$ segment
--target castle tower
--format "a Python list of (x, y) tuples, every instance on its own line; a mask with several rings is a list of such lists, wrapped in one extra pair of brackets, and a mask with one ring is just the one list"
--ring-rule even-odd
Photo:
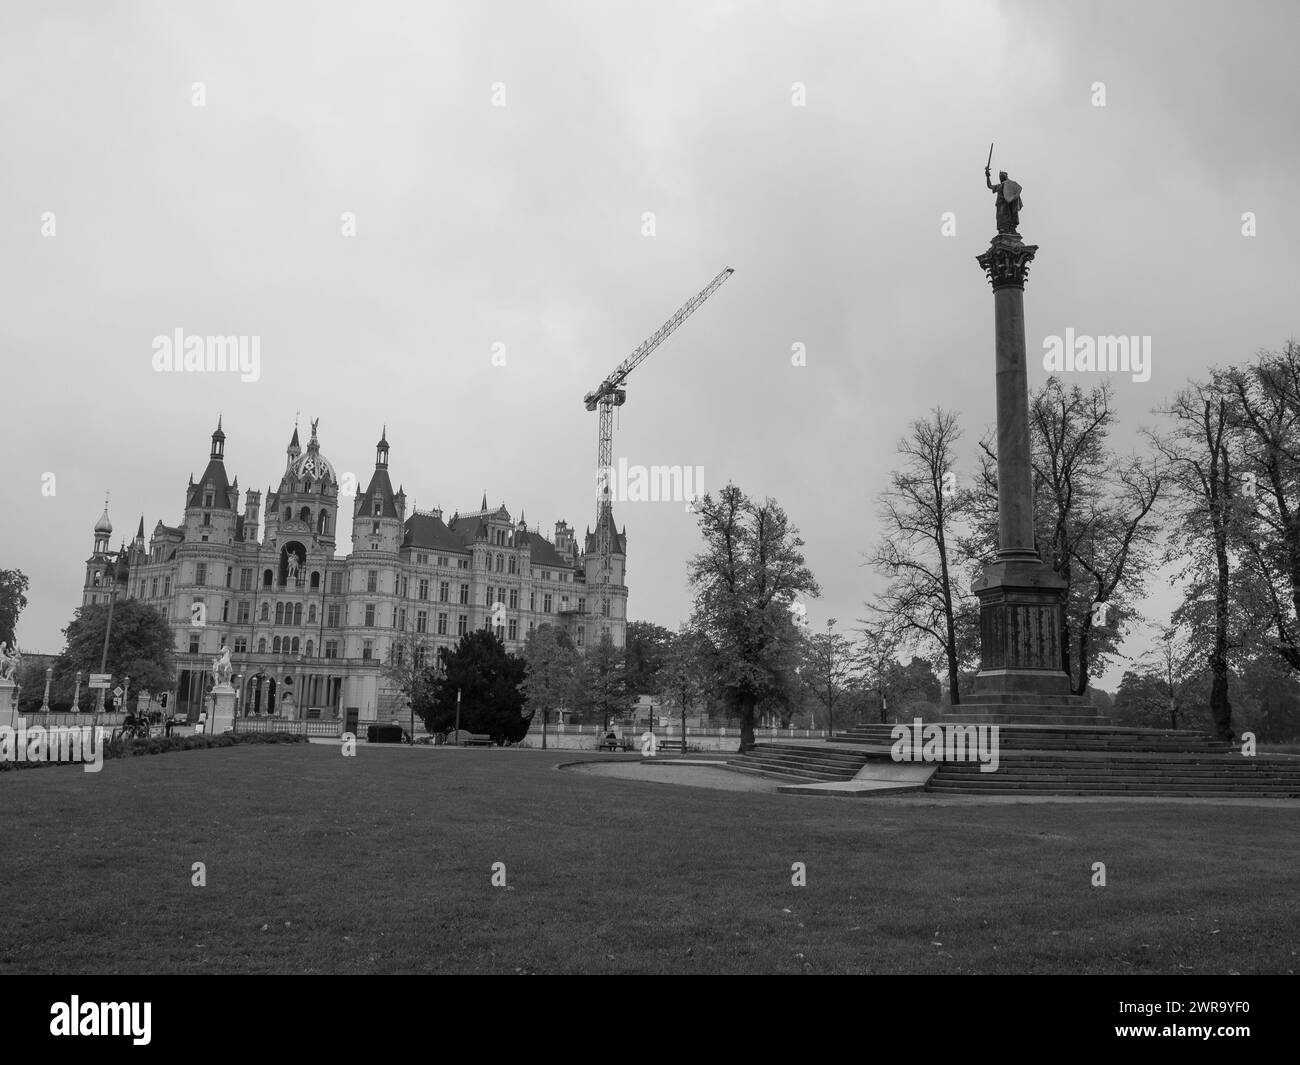
[[(587, 590), (588, 613), (594, 614), (596, 639), (605, 631), (609, 632), (616, 646), (622, 646), (625, 637), (627, 617), (626, 555), (626, 532), (619, 534), (612, 516), (612, 506), (603, 509), (596, 531), (587, 530), (582, 566)], [(601, 553), (599, 549), (602, 537), (607, 538), (610, 545), (610, 570), (607, 583), (601, 571)], [(561, 530), (557, 524), (557, 539)]]
[(396, 554), (403, 539), (403, 526), (406, 516), (406, 498), (403, 491), (394, 492), (388, 472), (389, 450), (385, 428), (376, 447), (375, 468), (368, 486), (357, 498), (354, 507), (352, 534), (352, 548), (354, 555), (376, 552)]
[(86, 567), (82, 605), (107, 601), (113, 567), (114, 557), (109, 546), (113, 528), (108, 512), (108, 500), (106, 496), (103, 513), (93, 528), (93, 553), (85, 562)]
[(208, 543), (226, 545), (233, 544), (239, 494), (237, 485), (229, 482), (224, 464), (224, 446), (226, 438), (219, 419), (218, 426), (212, 435), (209, 462), (197, 484), (191, 476), (185, 507), (184, 533), (186, 542)]
[[(277, 553), (276, 586), (297, 588), (300, 584), (309, 590), (319, 590), (325, 562), (333, 558), (335, 550), (339, 483), (333, 465), (321, 452), (317, 431), (319, 419), (312, 419), (310, 438), (305, 451), (301, 448), (296, 426), (286, 454), (287, 464), (277, 492), (267, 492), (264, 545)], [(261, 495), (252, 501), (244, 522), (256, 522)]]

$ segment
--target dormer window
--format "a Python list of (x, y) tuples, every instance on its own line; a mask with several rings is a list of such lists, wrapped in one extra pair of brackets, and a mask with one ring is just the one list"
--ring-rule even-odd
[(207, 490), (204, 494), (204, 507), (212, 507), (214, 503), (214, 494), (212, 490)]
[(380, 499), (376, 498), (374, 504), (373, 514), (377, 517), (381, 516), (382, 512), (382, 503)]

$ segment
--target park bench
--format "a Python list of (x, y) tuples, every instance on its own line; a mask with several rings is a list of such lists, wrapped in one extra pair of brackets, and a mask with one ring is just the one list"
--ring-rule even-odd
[(598, 744), (598, 750), (603, 750), (608, 749), (612, 751), (618, 750), (627, 751), (633, 748), (634, 742), (627, 737), (618, 738), (607, 735), (602, 738)]
[(686, 740), (680, 739), (657, 739), (657, 750), (661, 752), (663, 751), (670, 750), (682, 753), (686, 753)]
[(471, 734), (464, 742), (464, 746), (492, 746), (493, 742), (489, 734)]

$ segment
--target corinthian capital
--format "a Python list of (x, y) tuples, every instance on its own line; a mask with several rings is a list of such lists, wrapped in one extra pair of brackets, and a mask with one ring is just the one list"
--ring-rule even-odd
[(1000, 233), (991, 242), (988, 250), (977, 257), (977, 261), (985, 273), (994, 291), (1008, 287), (1023, 289), (1029, 271), (1029, 267), (1039, 246), (1024, 244), (1019, 238)]

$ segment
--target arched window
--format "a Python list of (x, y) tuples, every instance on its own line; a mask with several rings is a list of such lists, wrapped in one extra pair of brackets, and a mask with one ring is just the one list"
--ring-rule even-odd
[(264, 637), (259, 639), (258, 644), (258, 653), (263, 655), (266, 651), (266, 640)]
[[(302, 603), (298, 603), (293, 605), (293, 615), (292, 624), (297, 625), (302, 625)], [(297, 641), (295, 637), (295, 645)]]
[(291, 520), (292, 516), (292, 512), (291, 507), (287, 506), (284, 509), (283, 520), (287, 522)]
[(311, 521), (311, 513), (309, 507), (304, 506), (300, 512), (299, 517), (302, 522), (310, 527)]
[(513, 555), (509, 558), (508, 565), (508, 570), (509, 574), (515, 574), (517, 571), (517, 559)]
[(320, 585), (320, 572), (312, 571), (310, 579), (310, 587), (313, 589), (318, 589)]
[(308, 477), (304, 483), (304, 491), (310, 494), (312, 483), (310, 477)]
[(316, 604), (310, 604), (308, 612), (308, 623), (311, 624), (316, 622)]
[(274, 654), (279, 654), (281, 650), (281, 637), (277, 636), (273, 638), (272, 648)]
[(281, 602), (276, 604), (275, 623), (279, 625), (283, 624), (285, 619), (285, 604)]
[(292, 642), (292, 646), (291, 653), (296, 655), (299, 651), (299, 637), (293, 637)]
[(503, 571), (504, 563), (504, 557), (500, 552), (496, 556), (496, 571), (499, 573)]
[(263, 602), (261, 606), (260, 620), (265, 622), (269, 620), (269, 612), (270, 606), (268, 602)]
[(328, 511), (322, 510), (318, 516), (317, 527), (318, 534), (326, 534), (329, 532), (328, 521)]
[(263, 581), (264, 587), (271, 587), (273, 583), (273, 571), (270, 569), (266, 569), (264, 573)]
[(313, 653), (314, 647), (313, 641), (309, 639), (306, 643), (306, 657), (313, 657)]

